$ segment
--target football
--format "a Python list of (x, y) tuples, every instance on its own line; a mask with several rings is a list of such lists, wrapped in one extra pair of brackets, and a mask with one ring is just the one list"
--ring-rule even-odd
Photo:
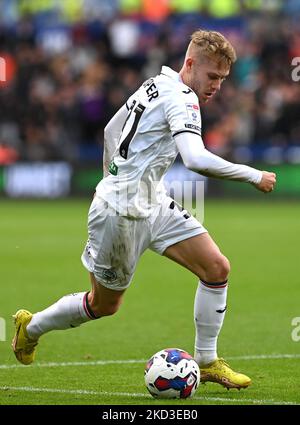
[(198, 387), (200, 380), (200, 370), (198, 365), (192, 356), (187, 352), (178, 348), (166, 348), (153, 355), (146, 364), (145, 372), (145, 384), (148, 390), (153, 397), (158, 398), (170, 399), (175, 398), (185, 398), (192, 397)]

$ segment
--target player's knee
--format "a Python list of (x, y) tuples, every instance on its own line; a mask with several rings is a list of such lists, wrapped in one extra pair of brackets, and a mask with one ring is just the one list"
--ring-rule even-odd
[(222, 282), (227, 281), (230, 270), (230, 263), (228, 259), (224, 256), (223, 255), (219, 255), (214, 258), (211, 263), (205, 274), (204, 280), (208, 282)]
[(228, 279), (229, 274), (230, 272), (230, 268), (231, 268), (229, 260), (228, 261), (227, 257), (223, 256), (222, 261), (221, 269), (222, 281)]

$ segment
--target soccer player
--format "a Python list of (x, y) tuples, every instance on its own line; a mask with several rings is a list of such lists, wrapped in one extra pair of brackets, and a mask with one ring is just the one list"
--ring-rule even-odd
[(65, 296), (43, 311), (32, 314), (26, 310), (19, 310), (15, 315), (16, 332), (12, 344), (16, 357), (22, 364), (30, 364), (34, 359), (36, 346), (40, 337), (47, 332), (79, 326), (83, 323), (113, 314), (118, 310), (126, 290), (130, 285), (139, 257), (148, 248), (175, 261), (189, 270), (198, 277), (199, 281), (195, 296), (194, 313), (196, 335), (194, 356), (200, 367), (202, 381), (216, 382), (228, 388), (246, 388), (252, 381), (244, 374), (234, 372), (217, 353), (217, 339), (225, 317), (228, 277), (230, 267), (229, 262), (203, 226), (165, 194), (162, 181), (163, 177), (179, 153), (188, 169), (206, 176), (249, 183), (259, 190), (266, 193), (273, 190), (276, 180), (275, 173), (255, 169), (245, 165), (231, 163), (206, 150), (201, 137), (201, 122), (200, 107), (210, 101), (220, 88), (236, 58), (234, 49), (228, 40), (218, 32), (199, 30), (192, 34), (182, 67), (179, 73), (163, 65), (160, 74), (148, 80), (135, 92), (112, 118), (105, 129), (104, 172), (105, 176), (98, 185), (88, 215), (88, 241), (82, 255), (82, 262), (90, 273), (91, 287), (90, 291)]

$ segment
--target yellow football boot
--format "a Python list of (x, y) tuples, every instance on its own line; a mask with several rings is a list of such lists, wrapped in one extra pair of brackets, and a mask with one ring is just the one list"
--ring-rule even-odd
[(247, 388), (251, 383), (251, 379), (247, 376), (243, 374), (239, 373), (233, 371), (226, 362), (222, 358), (218, 358), (218, 359), (211, 363), (200, 368), (201, 381), (202, 383), (209, 382), (214, 382), (218, 383), (222, 385), (228, 389), (232, 388), (236, 388), (240, 390), (242, 388)]
[(34, 361), (35, 353), (35, 348), (38, 342), (35, 340), (30, 339), (27, 333), (26, 328), (28, 324), (31, 320), (33, 315), (29, 311), (25, 310), (20, 310), (13, 316), (16, 329), (15, 334), (12, 343), (12, 347), (16, 357), (18, 361), (25, 365), (29, 365)]

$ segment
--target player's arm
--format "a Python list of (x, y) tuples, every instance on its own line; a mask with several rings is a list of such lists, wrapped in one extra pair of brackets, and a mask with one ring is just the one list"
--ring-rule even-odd
[(265, 171), (261, 171), (245, 165), (232, 163), (208, 151), (204, 146), (201, 136), (190, 132), (181, 132), (174, 136), (179, 152), (186, 167), (191, 170), (199, 173), (205, 176), (238, 181), (251, 183), (259, 190), (263, 192), (268, 192), (272, 191), (276, 182), (276, 174)]
[(104, 130), (104, 141), (103, 164), (103, 172), (104, 176), (108, 176), (108, 168), (119, 141), (120, 136), (125, 122), (128, 114), (128, 108), (126, 103), (119, 109), (106, 126)]

